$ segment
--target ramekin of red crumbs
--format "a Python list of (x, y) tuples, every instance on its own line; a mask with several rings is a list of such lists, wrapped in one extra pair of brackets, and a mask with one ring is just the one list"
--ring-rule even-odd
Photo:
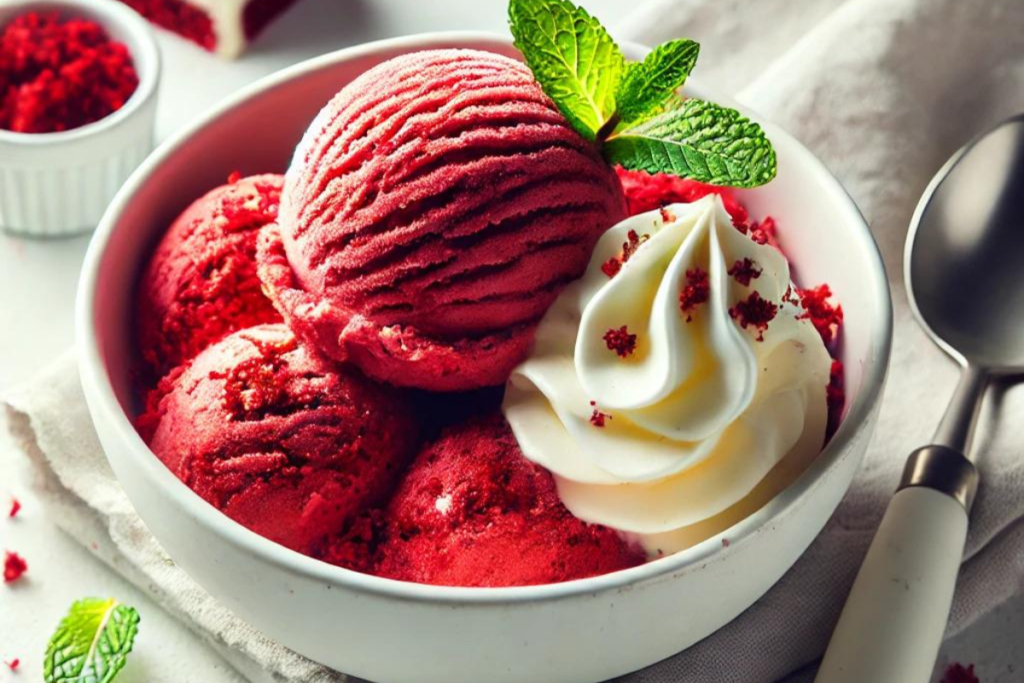
[(0, 3), (0, 229), (30, 236), (63, 236), (94, 229), (117, 190), (153, 148), (156, 90), (160, 70), (159, 55), (149, 24), (121, 3), (110, 0), (21, 1)]

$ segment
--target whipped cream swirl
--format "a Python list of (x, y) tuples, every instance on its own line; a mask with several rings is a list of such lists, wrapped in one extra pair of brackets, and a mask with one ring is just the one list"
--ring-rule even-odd
[[(564, 504), (578, 517), (632, 534), (652, 553), (672, 552), (720, 531), (761, 505), (804, 468), (823, 446), (827, 417), (826, 389), (832, 359), (793, 294), (788, 261), (775, 247), (759, 244), (734, 227), (718, 196), (712, 195), (690, 204), (678, 204), (626, 219), (602, 235), (585, 275), (566, 289), (541, 322), (532, 356), (514, 370), (502, 407), (526, 457), (553, 472)], [(760, 485), (773, 469), (782, 472), (786, 481)]]

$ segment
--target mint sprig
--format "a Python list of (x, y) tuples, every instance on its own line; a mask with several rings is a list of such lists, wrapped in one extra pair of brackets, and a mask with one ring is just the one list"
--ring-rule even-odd
[(604, 144), (605, 157), (609, 162), (652, 173), (668, 172), (709, 184), (739, 187), (754, 187), (769, 182), (776, 175), (776, 156), (770, 143), (759, 126), (736, 111), (707, 101), (688, 99), (678, 108), (612, 135)]
[(133, 646), (140, 618), (136, 610), (113, 599), (87, 598), (74, 603), (68, 613), (59, 624), (48, 645), (44, 662), (44, 679), (46, 683), (110, 683), (122, 669)]
[(510, 24), (516, 46), (524, 55), (527, 63), (543, 89), (556, 104), (575, 130), (591, 141), (616, 111), (615, 96), (626, 62), (618, 47), (601, 24), (584, 10), (565, 0), (511, 0), (509, 7)]
[(689, 39), (680, 39), (667, 42), (654, 49), (642, 62), (629, 63), (625, 75), (619, 87), (617, 115), (624, 124), (640, 122), (660, 113), (673, 96), (682, 86), (695, 65), (699, 54), (699, 44)]
[(540, 85), (577, 132), (596, 143), (606, 161), (630, 169), (669, 173), (711, 184), (750, 187), (765, 184), (775, 176), (777, 168), (775, 151), (761, 127), (735, 110), (704, 101), (682, 98), (678, 92), (695, 66), (700, 46), (692, 40), (678, 39), (657, 47), (641, 62), (627, 62), (615, 42), (597, 20), (568, 0), (510, 0), (509, 19), (515, 42)]

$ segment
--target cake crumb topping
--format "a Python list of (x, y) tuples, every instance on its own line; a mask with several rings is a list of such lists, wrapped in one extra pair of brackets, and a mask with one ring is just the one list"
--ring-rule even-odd
[(62, 19), (58, 11), (26, 12), (16, 17), (0, 31), (0, 128), (19, 133), (37, 134), (67, 131), (103, 119), (122, 107), (136, 90), (139, 80), (131, 55), (125, 45), (112, 39), (98, 22), (81, 18)]
[(602, 271), (610, 278), (615, 276), (643, 243), (649, 239), (650, 235), (646, 233), (640, 235), (634, 230), (630, 230), (627, 234), (627, 242), (624, 242), (619, 256), (609, 258), (602, 266)]
[(764, 341), (764, 333), (768, 328), (769, 323), (774, 319), (778, 311), (778, 307), (775, 303), (765, 299), (755, 290), (745, 299), (738, 302), (728, 310), (730, 315), (742, 328), (753, 327), (757, 332), (757, 341)]
[(637, 335), (629, 333), (627, 325), (624, 325), (617, 329), (611, 328), (604, 334), (603, 338), (608, 349), (615, 352), (621, 358), (626, 358), (634, 353), (637, 345)]
[(749, 286), (751, 280), (759, 278), (763, 271), (751, 258), (745, 258), (738, 260), (732, 265), (728, 271), (728, 275), (732, 276), (738, 283), (744, 286)]
[(682, 311), (687, 314), (686, 322), (692, 322), (692, 313), (697, 306), (708, 301), (710, 288), (708, 272), (699, 267), (686, 270), (687, 284), (680, 294), (680, 306)]
[(612, 419), (612, 415), (601, 411), (596, 406), (596, 401), (590, 401), (590, 405), (594, 408), (590, 417), (590, 422), (594, 427), (603, 428), (606, 426), (606, 421)]
[(806, 311), (798, 317), (810, 320), (821, 336), (826, 345), (831, 344), (834, 339), (843, 320), (843, 311), (841, 305), (833, 305), (830, 301), (832, 294), (830, 288), (826, 283), (813, 288), (805, 289), (797, 288), (800, 304)]

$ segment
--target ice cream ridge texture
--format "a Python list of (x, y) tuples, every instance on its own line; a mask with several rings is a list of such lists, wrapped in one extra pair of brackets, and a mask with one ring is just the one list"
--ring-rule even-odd
[(599, 235), (627, 215), (620, 182), (592, 145), (572, 129), (523, 64), (496, 54), (467, 50), (432, 50), (400, 56), (371, 69), (340, 91), (310, 126), (287, 173), (278, 222), (260, 236), (260, 274), (276, 306), (296, 333), (330, 359), (352, 362), (369, 376), (387, 383), (435, 391), (458, 391), (503, 383), (528, 352), (537, 323), (567, 283), (582, 275)]

